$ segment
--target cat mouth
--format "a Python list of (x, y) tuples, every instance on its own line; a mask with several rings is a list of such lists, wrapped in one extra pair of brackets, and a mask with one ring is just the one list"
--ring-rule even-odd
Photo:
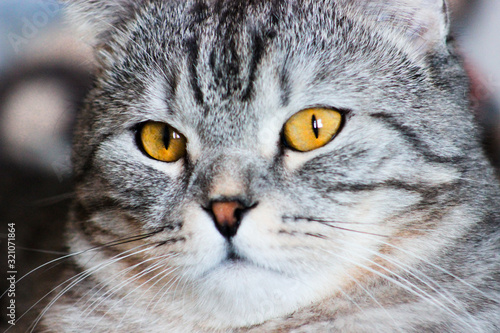
[(234, 263), (243, 262), (250, 263), (249, 260), (244, 257), (238, 253), (237, 252), (233, 244), (232, 243), (228, 243), (227, 249), (226, 252), (226, 256), (224, 260), (222, 261), (226, 262), (230, 262)]
[(230, 242), (228, 242), (226, 248), (226, 252), (225, 254), (219, 263), (218, 267), (224, 267), (241, 268), (245, 267), (249, 268), (252, 267), (256, 269), (261, 269), (268, 270), (264, 267), (263, 267), (246, 256), (240, 253), (236, 247)]
[[(210, 278), (214, 273), (216, 277), (220, 274), (244, 274), (245, 277), (251, 276), (251, 274), (258, 272), (265, 272), (278, 276), (289, 275), (284, 272), (264, 265), (241, 253), (231, 242), (227, 242), (225, 252), (217, 263), (212, 266), (198, 275), (198, 279)], [(223, 275), (227, 277), (232, 275)]]

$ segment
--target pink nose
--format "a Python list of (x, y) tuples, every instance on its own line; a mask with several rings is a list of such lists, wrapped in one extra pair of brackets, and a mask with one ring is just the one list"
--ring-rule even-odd
[(211, 207), (212, 212), (214, 216), (214, 221), (216, 226), (219, 231), (224, 237), (229, 238), (235, 235), (239, 226), (240, 222), (241, 214), (245, 208), (243, 205), (236, 201), (221, 201), (219, 202), (214, 202)]

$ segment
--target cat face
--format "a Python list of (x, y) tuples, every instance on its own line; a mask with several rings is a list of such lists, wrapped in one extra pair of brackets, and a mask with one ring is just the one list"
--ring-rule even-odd
[[(466, 87), (460, 83), (464, 74), (444, 43), (446, 32), (426, 26), (428, 16), (445, 22), (441, 7), (430, 15), (415, 4), (412, 8), (415, 20), (408, 30), (399, 29), (399, 20), (384, 21), (392, 8), (379, 3), (379, 13), (367, 4), (324, 1), (259, 2), (243, 5), (239, 1), (208, 4), (187, 1), (135, 4), (100, 34), (96, 48), (101, 70), (79, 123), (74, 152), (77, 193), (73, 213), (76, 229), (87, 241), (73, 245), (77, 249), (89, 243), (99, 245), (136, 235), (148, 235), (144, 239), (116, 246), (112, 251), (131, 251), (129, 266), (142, 261), (151, 267), (163, 267), (160, 275), (152, 268), (146, 284), (154, 295), (165, 295), (157, 307), (182, 299), (183, 311), (191, 311), (216, 326), (253, 324), (290, 312), (331, 295), (344, 293), (355, 283), (377, 280), (398, 264), (411, 264), (417, 258), (405, 254), (408, 250), (419, 256), (430, 256), (457, 232), (456, 215), (465, 221), (468, 212), (457, 210), (462, 194), (457, 186), (467, 154), (474, 159), (476, 141), (467, 109)], [(303, 152), (285, 134), (287, 126), (306, 128), (301, 133), (314, 135), (317, 118), (326, 122), (326, 116), (306, 113), (318, 109), (338, 115), (337, 129), (323, 143)], [(144, 128), (154, 123), (171, 130), (184, 139), (173, 161), (164, 161), (149, 150)], [(214, 203), (236, 203), (237, 210), (224, 205), (222, 214), (214, 211)], [(224, 214), (237, 219), (230, 227), (222, 220)], [(293, 118), (305, 111), (306, 116), (295, 124)], [(168, 147), (161, 131), (159, 143)], [(87, 258), (83, 256), (79, 263), (85, 267)]]

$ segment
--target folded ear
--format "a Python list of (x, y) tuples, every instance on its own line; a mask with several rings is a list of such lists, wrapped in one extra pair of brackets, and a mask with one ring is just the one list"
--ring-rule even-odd
[[(415, 48), (425, 52), (434, 50), (435, 51), (445, 46), (449, 31), (449, 27), (448, 8), (446, 0), (354, 0), (352, 3), (356, 5), (362, 11), (358, 14), (368, 17), (376, 26), (389, 31), (406, 39)], [(349, 0), (342, 0), (349, 2)]]
[(111, 34), (122, 26), (130, 17), (134, 15), (138, 1), (128, 0), (62, 0), (66, 7), (66, 17), (69, 23), (75, 26), (77, 30), (87, 42), (94, 46), (98, 44), (105, 43)]

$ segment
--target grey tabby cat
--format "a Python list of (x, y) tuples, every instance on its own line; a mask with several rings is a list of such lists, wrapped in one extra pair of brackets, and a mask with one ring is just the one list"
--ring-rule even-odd
[(67, 281), (42, 312), (35, 327), (54, 332), (500, 332), (500, 200), (498, 183), (481, 149), (468, 98), (468, 81), (448, 33), (447, 5), (441, 0), (221, 0), (73, 1), (68, 8), (95, 48), (100, 70), (80, 116), (73, 149), (76, 191), (67, 235), (74, 262)]

